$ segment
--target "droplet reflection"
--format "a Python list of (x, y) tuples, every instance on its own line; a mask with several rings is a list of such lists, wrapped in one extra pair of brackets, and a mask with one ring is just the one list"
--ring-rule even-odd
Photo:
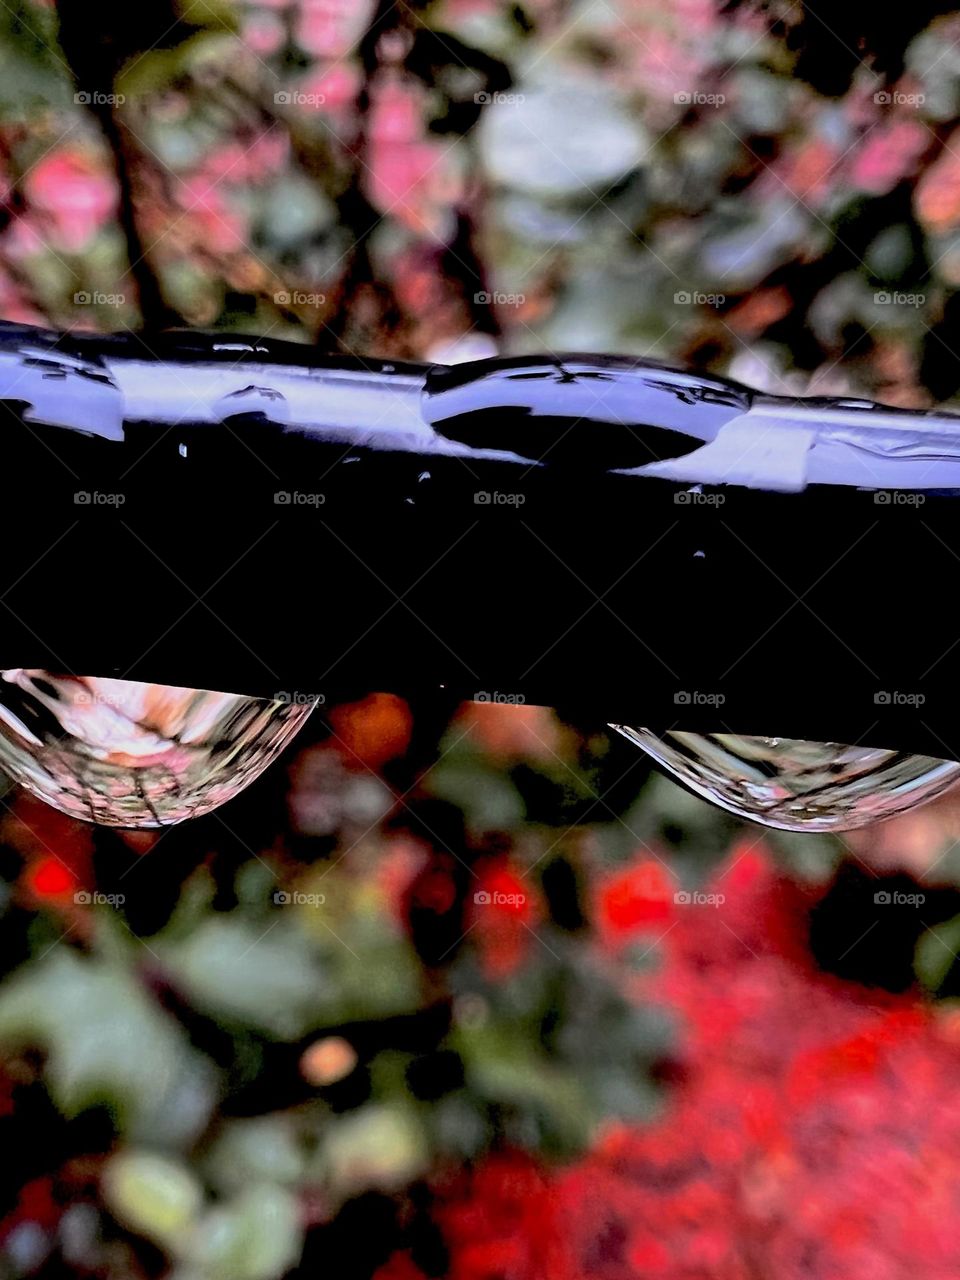
[(0, 766), (26, 789), (70, 816), (109, 825), (132, 827), (161, 827), (203, 814), (226, 802), (257, 778), (309, 716), (312, 705), (122, 680), (54, 675), (40, 670), (10, 669), (0, 672)]
[(924, 803), (960, 781), (959, 763), (890, 750), (784, 738), (671, 732), (661, 736), (644, 728), (610, 725), (638, 745), (664, 769), (696, 793), (738, 816), (775, 828), (805, 831), (836, 831), (869, 825)]

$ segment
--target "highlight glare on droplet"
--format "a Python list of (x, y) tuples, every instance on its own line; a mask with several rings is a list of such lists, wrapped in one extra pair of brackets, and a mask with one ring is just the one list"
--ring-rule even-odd
[(23, 668), (0, 671), (0, 767), (28, 791), (72, 817), (114, 826), (157, 828), (202, 815), (231, 799), (259, 776), (306, 720), (314, 705), (108, 678), (82, 678)]
[(610, 725), (648, 753), (657, 764), (696, 793), (740, 817), (774, 828), (802, 831), (837, 831), (864, 826), (890, 817), (928, 801), (960, 781), (960, 763), (877, 748), (783, 738), (721, 734), (704, 735), (675, 731), (660, 736), (646, 728)]

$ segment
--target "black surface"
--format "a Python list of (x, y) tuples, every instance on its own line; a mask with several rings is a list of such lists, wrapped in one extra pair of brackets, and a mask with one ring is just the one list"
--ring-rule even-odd
[[(955, 498), (928, 494), (922, 506), (877, 503), (874, 494), (832, 486), (785, 495), (727, 486), (722, 506), (688, 501), (683, 485), (584, 467), (525, 465), (348, 448), (256, 418), (176, 428), (128, 423), (123, 443), (21, 422), (18, 404), (8, 402), (2, 429), (4, 478), (0, 575), (0, 664), (257, 693), (340, 699), (381, 688), (414, 696), (442, 685), (458, 694), (560, 705), (592, 720), (874, 743), (960, 757), (960, 626), (954, 600), (960, 573), (960, 506)], [(322, 505), (277, 504), (277, 492), (322, 493)], [(81, 492), (123, 495), (120, 506), (76, 503)]]

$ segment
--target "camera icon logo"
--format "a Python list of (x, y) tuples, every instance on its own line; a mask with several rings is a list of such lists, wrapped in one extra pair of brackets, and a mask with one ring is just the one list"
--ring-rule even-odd
[(879, 91), (873, 95), (875, 103), (879, 105), (888, 105), (892, 103), (893, 99), (891, 93), (887, 91)]
[(874, 895), (874, 903), (880, 905), (887, 905), (891, 903), (892, 899), (890, 892), (886, 891), (877, 891)]
[(674, 94), (673, 100), (676, 105), (690, 105), (692, 102), (692, 94), (688, 91), (681, 91)]
[(90, 505), (92, 500), (91, 493), (87, 491), (79, 491), (74, 493), (74, 503), (78, 505)]
[(474, 102), (478, 105), (489, 105), (493, 100), (492, 94), (487, 91), (479, 91), (474, 96)]
[(276, 891), (273, 895), (273, 900), (276, 905), (289, 905), (292, 901), (292, 895), (286, 891)]
[(875, 705), (890, 705), (892, 700), (891, 694), (887, 691), (877, 691), (874, 696), (874, 701)]
[(92, 902), (92, 895), (87, 891), (81, 890), (74, 894), (74, 902), (78, 905), (90, 905)]
[(274, 95), (274, 102), (278, 105), (290, 105), (293, 100), (293, 96), (291, 92), (287, 90), (276, 91)]
[(92, 96), (89, 92), (81, 91), (74, 94), (74, 101), (76, 105), (90, 105), (92, 101)]
[(291, 294), (287, 291), (279, 291), (274, 294), (274, 302), (279, 305), (291, 305)]
[(690, 692), (685, 691), (677, 691), (674, 695), (674, 701), (675, 705), (690, 705), (691, 701), (692, 701)]
[(480, 505), (487, 505), (491, 504), (491, 496), (490, 492), (484, 491), (479, 491), (474, 494), (474, 503)]
[(673, 902), (678, 905), (689, 905), (692, 900), (692, 896), (690, 892), (681, 890), (674, 893)]
[(481, 890), (476, 892), (474, 895), (474, 903), (478, 905), (489, 905), (492, 901), (490, 892)]
[(681, 305), (689, 305), (692, 300), (692, 294), (688, 291), (679, 291), (674, 294), (674, 303)]
[(73, 300), (75, 305), (91, 305), (93, 299), (91, 294), (87, 291), (79, 291), (74, 294)]
[(274, 503), (277, 505), (290, 505), (292, 500), (290, 491), (277, 491), (274, 495)]

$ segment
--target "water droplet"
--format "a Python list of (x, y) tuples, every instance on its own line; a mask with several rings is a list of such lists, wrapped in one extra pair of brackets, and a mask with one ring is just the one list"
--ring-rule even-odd
[(650, 755), (662, 768), (698, 794), (740, 817), (776, 828), (805, 831), (837, 831), (863, 826), (892, 816), (930, 800), (960, 780), (960, 763), (877, 748), (783, 738), (721, 734), (706, 735), (675, 731), (660, 736), (647, 729), (611, 725)]
[(314, 705), (106, 678), (81, 678), (25, 669), (0, 671), (0, 767), (33, 794), (73, 817), (121, 827), (160, 827), (205, 814), (233, 797), (258, 777), (305, 721)]
[(577, 470), (628, 469), (690, 454), (716, 438), (722, 428), (749, 410), (749, 393), (734, 384), (655, 368), (627, 358), (519, 356), (432, 369), (425, 382), (424, 417), (442, 437), (478, 449), (497, 450), (556, 467), (571, 467)]

